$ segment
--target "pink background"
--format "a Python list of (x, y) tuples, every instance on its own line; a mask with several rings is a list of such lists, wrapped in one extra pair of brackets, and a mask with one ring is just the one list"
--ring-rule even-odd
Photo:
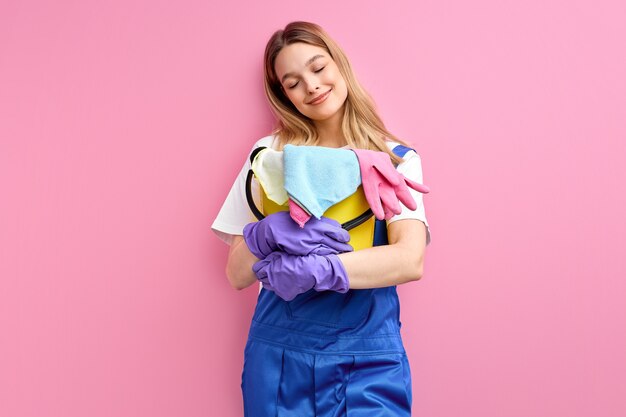
[(626, 132), (626, 6), (621, 1), (446, 1), (394, 2), (382, 7), (380, 1), (228, 2), (218, 7), (212, 1), (46, 1), (2, 0), (0, 8), (0, 416), (44, 416), (242, 416), (240, 381), (244, 345), (257, 294), (257, 285), (240, 292), (230, 288), (224, 273), (227, 248), (209, 229), (253, 142), (269, 133), (272, 120), (261, 86), (262, 50), (271, 33), (293, 19), (319, 22), (345, 49), (361, 82), (372, 94), (390, 131), (412, 142), (422, 157), (425, 183), (432, 188), (424, 200), (432, 233), (423, 280), (400, 286), (404, 338), (412, 369), (414, 415), (431, 417), (626, 416), (626, 257), (625, 182)]

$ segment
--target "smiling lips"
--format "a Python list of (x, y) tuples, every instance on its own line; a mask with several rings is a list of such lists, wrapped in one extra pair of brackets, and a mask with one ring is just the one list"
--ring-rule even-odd
[(318, 104), (322, 102), (327, 98), (329, 94), (332, 89), (330, 90), (329, 90), (325, 93), (319, 96), (313, 100), (308, 103), (313, 105)]

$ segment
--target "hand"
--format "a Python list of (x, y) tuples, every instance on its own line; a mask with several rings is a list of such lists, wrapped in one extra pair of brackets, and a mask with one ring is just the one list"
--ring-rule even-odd
[(410, 187), (419, 192), (426, 193), (430, 191), (428, 187), (407, 178), (395, 169), (388, 154), (384, 152), (360, 149), (352, 149), (358, 157), (360, 167), (362, 183), (365, 196), (376, 218), (380, 220), (389, 219), (395, 214), (401, 214), (401, 209), (398, 200), (411, 210), (415, 210), (417, 206), (407, 187)]
[(300, 294), (313, 288), (317, 291), (330, 290), (345, 294), (349, 288), (349, 280), (343, 264), (337, 255), (333, 254), (325, 255), (312, 254), (304, 256), (293, 255), (278, 251), (270, 254), (253, 265), (253, 270), (266, 289), (273, 291), (280, 297), (286, 301), (290, 301)]
[(274, 251), (282, 251), (294, 255), (307, 255), (314, 253), (321, 255), (351, 251), (354, 249), (347, 242), (351, 239), (349, 234), (337, 221), (322, 216), (319, 220), (313, 217), (301, 228), (290, 216), (289, 211), (281, 211), (269, 215), (257, 222), (246, 224), (243, 231), (244, 239), (251, 252), (259, 259), (263, 259)]

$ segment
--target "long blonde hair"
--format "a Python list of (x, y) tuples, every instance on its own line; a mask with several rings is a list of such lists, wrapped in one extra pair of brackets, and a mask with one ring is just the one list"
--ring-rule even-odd
[(346, 83), (348, 92), (345, 104), (341, 129), (349, 147), (387, 152), (395, 164), (400, 163), (402, 159), (394, 154), (384, 142), (388, 140), (396, 141), (408, 147), (412, 146), (390, 133), (379, 116), (372, 98), (358, 81), (345, 54), (338, 44), (317, 24), (303, 21), (295, 21), (287, 24), (284, 29), (275, 31), (266, 45), (264, 56), (264, 84), (265, 92), (271, 108), (277, 119), (277, 124), (271, 133), (278, 138), (278, 150), (282, 150), (285, 144), (317, 146), (320, 138), (312, 120), (299, 112), (282, 90), (274, 68), (275, 59), (283, 47), (298, 42), (302, 42), (325, 49), (335, 62)]

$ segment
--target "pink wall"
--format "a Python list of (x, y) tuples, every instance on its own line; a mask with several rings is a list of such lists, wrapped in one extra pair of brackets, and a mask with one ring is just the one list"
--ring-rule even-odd
[(623, 1), (553, 1), (393, 2), (383, 7), (381, 1), (253, 2), (229, 2), (216, 8), (211, 1), (88, 1), (76, 2), (3, 0), (0, 11), (0, 416), (43, 416), (241, 416), (240, 381), (243, 349), (258, 287), (238, 292), (229, 287), (224, 271), (227, 248), (209, 229), (252, 143), (269, 132), (272, 120), (261, 89), (261, 59), (266, 38), (292, 19), (319, 22), (344, 47), (361, 81), (373, 95), (390, 131), (413, 142), (422, 157), (425, 183), (432, 189), (424, 199), (432, 233), (423, 279), (400, 287), (404, 339), (412, 366), (415, 415), (433, 417), (626, 416), (625, 203), (624, 193), (626, 144), (626, 56), (624, 52), (626, 8)]

